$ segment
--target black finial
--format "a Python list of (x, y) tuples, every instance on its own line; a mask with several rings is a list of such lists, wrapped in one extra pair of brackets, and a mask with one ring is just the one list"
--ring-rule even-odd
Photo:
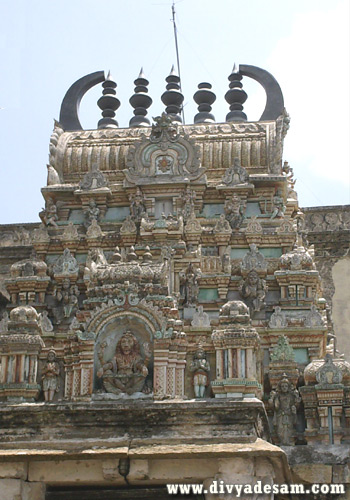
[(239, 71), (235, 63), (231, 74), (228, 78), (230, 82), (228, 91), (225, 95), (225, 99), (230, 105), (230, 111), (226, 117), (226, 121), (231, 122), (235, 122), (246, 121), (247, 117), (243, 110), (243, 105), (247, 98), (247, 94), (242, 88), (242, 76)]
[(177, 122), (182, 123), (182, 119), (180, 114), (184, 97), (180, 89), (180, 78), (176, 73), (173, 65), (171, 71), (169, 75), (166, 79), (167, 84), (166, 87), (167, 90), (162, 94), (161, 98), (162, 102), (166, 105), (166, 113), (171, 115), (173, 121)]
[(129, 127), (135, 127), (150, 126), (150, 122), (148, 118), (146, 118), (147, 112), (147, 108), (149, 108), (152, 103), (152, 98), (148, 95), (148, 91), (147, 87), (149, 82), (145, 77), (143, 72), (143, 68), (141, 68), (138, 78), (134, 81), (135, 87), (134, 91), (135, 93), (129, 100), (130, 104), (134, 109), (134, 116), (129, 122)]
[(216, 95), (211, 91), (212, 85), (208, 83), (204, 82), (198, 85), (199, 90), (195, 93), (193, 97), (198, 106), (198, 112), (194, 118), (194, 123), (208, 123), (215, 122), (215, 118), (213, 114), (210, 113), (211, 109), (211, 105), (216, 101)]
[(109, 72), (106, 79), (102, 84), (103, 88), (102, 96), (97, 103), (102, 111), (103, 118), (98, 122), (98, 129), (109, 128), (118, 128), (118, 121), (114, 120), (115, 112), (120, 106), (120, 101), (115, 97), (116, 93), (115, 89), (118, 85), (113, 81)]

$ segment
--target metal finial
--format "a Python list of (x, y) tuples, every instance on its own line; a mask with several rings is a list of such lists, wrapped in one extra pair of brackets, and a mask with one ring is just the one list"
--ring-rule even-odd
[(166, 79), (167, 84), (166, 87), (166, 91), (162, 94), (161, 98), (162, 102), (166, 105), (166, 113), (171, 115), (173, 121), (177, 122), (182, 123), (181, 113), (182, 105), (184, 98), (180, 88), (180, 78), (176, 73), (173, 65), (171, 71), (169, 75)]
[(204, 82), (198, 85), (199, 90), (195, 93), (193, 97), (198, 106), (198, 112), (194, 118), (194, 123), (210, 123), (215, 122), (215, 118), (213, 114), (210, 113), (211, 109), (211, 105), (216, 101), (216, 95), (211, 91), (212, 85), (208, 83)]
[(102, 96), (97, 103), (102, 111), (103, 118), (98, 122), (98, 129), (109, 128), (118, 128), (118, 121), (114, 120), (115, 112), (120, 106), (120, 101), (115, 97), (116, 93), (115, 89), (117, 85), (111, 78), (110, 72), (108, 72), (107, 78), (102, 84), (103, 89)]
[(247, 98), (247, 94), (242, 88), (243, 86), (241, 82), (242, 76), (237, 69), (235, 64), (232, 72), (228, 78), (230, 82), (228, 91), (225, 95), (225, 100), (229, 103), (230, 107), (230, 112), (226, 116), (226, 121), (231, 122), (239, 122), (246, 121), (247, 117), (243, 110), (243, 105)]
[(134, 109), (134, 116), (129, 122), (129, 127), (139, 127), (150, 126), (150, 122), (148, 118), (146, 118), (147, 110), (152, 103), (152, 98), (148, 94), (148, 86), (149, 82), (146, 78), (143, 72), (143, 68), (141, 68), (138, 78), (134, 82), (135, 85), (134, 94), (129, 100), (130, 104)]

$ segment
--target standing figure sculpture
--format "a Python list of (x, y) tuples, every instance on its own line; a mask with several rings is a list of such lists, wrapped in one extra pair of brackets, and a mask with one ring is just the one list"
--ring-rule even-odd
[(48, 198), (45, 208), (39, 214), (39, 216), (45, 226), (49, 226), (50, 225), (57, 228), (58, 227), (57, 222), (58, 218), (57, 207), (54, 202), (51, 198)]
[(264, 298), (265, 300), (266, 292), (267, 288), (265, 280), (261, 279), (258, 274), (256, 270), (251, 270), (248, 274), (247, 278), (241, 283), (240, 292), (252, 312), (256, 311), (260, 311), (265, 305)]
[(85, 221), (84, 224), (87, 229), (94, 221), (98, 222), (100, 217), (100, 210), (97, 205), (94, 199), (91, 199), (89, 202), (88, 208), (84, 210)]
[(183, 304), (187, 307), (193, 307), (197, 304), (198, 300), (199, 289), (199, 285), (198, 281), (201, 275), (201, 270), (193, 267), (191, 262), (186, 271), (179, 273), (180, 281), (180, 294), (183, 299)]
[(277, 387), (276, 391), (271, 392), (269, 402), (273, 409), (274, 413), (273, 420), (274, 428), (280, 444), (285, 445), (290, 445), (294, 444), (295, 428), (296, 422), (297, 406), (300, 402), (300, 398), (297, 391), (289, 381), (285, 374), (284, 374)]
[(226, 200), (224, 207), (224, 211), (226, 219), (229, 223), (232, 229), (239, 229), (244, 219), (246, 207), (244, 201), (243, 203), (238, 196), (234, 194), (231, 199)]
[(102, 343), (98, 355), (101, 367), (97, 374), (102, 379), (105, 390), (115, 394), (126, 394), (130, 395), (137, 392), (141, 392), (148, 374), (148, 370), (147, 366), (149, 358), (148, 346), (144, 345), (145, 353), (145, 359), (141, 356), (139, 340), (130, 331), (126, 331), (122, 336), (117, 343), (114, 357), (106, 362), (104, 359), (104, 351), (106, 347), (106, 343)]
[(54, 350), (49, 350), (46, 363), (42, 370), (42, 384), (45, 401), (52, 401), (54, 397), (55, 392), (59, 392), (59, 379), (60, 371), (59, 364), (56, 358), (56, 354)]
[(130, 195), (129, 199), (130, 201), (130, 213), (131, 217), (134, 222), (141, 222), (141, 220), (145, 215), (147, 213), (145, 203), (144, 196), (140, 188), (136, 188), (136, 192), (134, 195)]
[(190, 371), (193, 372), (193, 382), (195, 397), (198, 398), (204, 398), (206, 388), (209, 384), (209, 379), (210, 365), (206, 358), (206, 355), (203, 349), (200, 346), (193, 357), (193, 360), (190, 366)]

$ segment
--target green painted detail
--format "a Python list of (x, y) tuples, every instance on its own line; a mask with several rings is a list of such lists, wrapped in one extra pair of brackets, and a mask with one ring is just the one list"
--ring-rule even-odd
[(47, 264), (51, 264), (55, 262), (61, 255), (62, 254), (51, 254), (46, 256), (45, 261)]
[(299, 364), (307, 364), (309, 363), (309, 359), (308, 350), (307, 348), (294, 348), (294, 353), (295, 361)]
[(69, 216), (68, 221), (72, 221), (74, 223), (83, 223), (85, 219), (84, 215), (83, 210), (79, 209), (72, 209), (70, 212)]
[(231, 259), (241, 259), (245, 256), (248, 251), (248, 248), (233, 248), (232, 247), (230, 257), (231, 255)]
[(217, 289), (211, 289), (208, 288), (204, 289), (200, 289), (199, 291), (198, 298), (199, 302), (204, 301), (209, 301), (216, 300), (219, 298), (218, 291)]
[(86, 262), (87, 254), (85, 253), (81, 254), (76, 254), (75, 257), (78, 263), (84, 263)]
[[(278, 247), (269, 247), (265, 248), (259, 248), (259, 252), (266, 258), (279, 258), (282, 254), (282, 248)], [(249, 249), (247, 248), (232, 248), (231, 251), (231, 258), (234, 259), (243, 259)]]
[(204, 203), (202, 212), (200, 215), (201, 217), (210, 218), (218, 217), (222, 214), (224, 213), (224, 204), (205, 204)]
[(280, 247), (268, 247), (266, 248), (259, 248), (259, 252), (266, 258), (277, 258), (281, 257), (282, 253), (282, 248)]
[(279, 337), (277, 345), (274, 347), (271, 353), (271, 361), (293, 361), (295, 360), (295, 356), (293, 348), (290, 345), (287, 337), (283, 335)]
[(114, 207), (108, 208), (105, 215), (103, 219), (103, 221), (108, 222), (117, 222), (124, 221), (127, 216), (130, 215), (130, 211), (129, 206), (123, 206), (121, 207)]
[(262, 215), (262, 214), (259, 203), (257, 202), (247, 202), (245, 217), (249, 217)]

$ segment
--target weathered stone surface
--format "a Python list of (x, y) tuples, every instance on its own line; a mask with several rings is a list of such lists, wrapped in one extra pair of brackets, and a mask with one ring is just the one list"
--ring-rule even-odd
[(294, 476), (294, 481), (297, 482), (300, 480), (307, 483), (312, 484), (316, 483), (320, 484), (325, 483), (332, 483), (332, 465), (316, 464), (303, 464), (301, 465), (296, 465), (292, 467), (292, 472)]
[(4, 500), (22, 500), (22, 485), (23, 481), (19, 479), (0, 479), (0, 498)]
[(25, 462), (0, 462), (0, 479), (4, 478), (23, 479), (23, 480), (27, 479), (27, 463)]
[(23, 483), (22, 494), (22, 500), (45, 500), (46, 485), (44, 483), (40, 482), (25, 482)]

